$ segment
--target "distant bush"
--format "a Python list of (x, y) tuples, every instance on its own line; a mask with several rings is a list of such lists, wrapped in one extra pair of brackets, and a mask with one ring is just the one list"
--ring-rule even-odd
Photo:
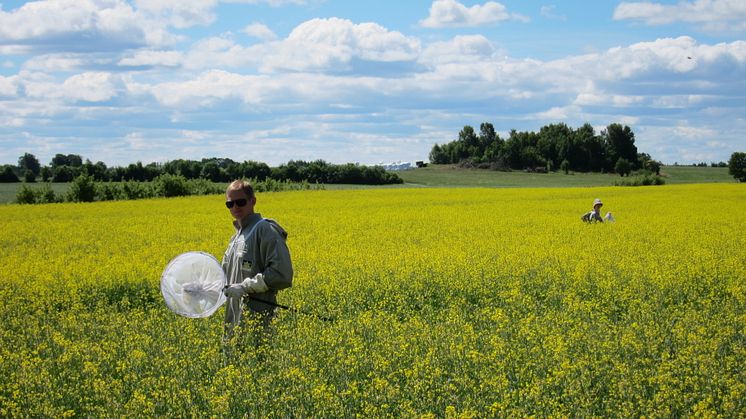
[(35, 189), (30, 187), (24, 183), (16, 194), (16, 202), (20, 204), (33, 204), (37, 203), (36, 198)]
[[(223, 194), (227, 185), (220, 183), (214, 183), (204, 179), (187, 179), (180, 175), (165, 174), (158, 177), (152, 182), (129, 181), (119, 182), (96, 182), (91, 175), (83, 174), (74, 179), (67, 193), (62, 197), (57, 197), (49, 184), (44, 184), (36, 188), (24, 184), (18, 189), (15, 202), (22, 204), (37, 204), (59, 202), (83, 202), (144, 199), (148, 198)], [(305, 181), (297, 182), (268, 178), (261, 181), (254, 179), (249, 179), (256, 192), (271, 192), (295, 190), (324, 189), (323, 185), (309, 183)]]
[(191, 195), (204, 195), (221, 194), (225, 192), (225, 187), (215, 183), (201, 178), (196, 179), (191, 179), (187, 181), (188, 192), (189, 191)]
[(187, 180), (183, 175), (162, 174), (153, 180), (155, 192), (157, 196), (167, 197), (186, 196), (191, 194)]
[(154, 189), (151, 182), (147, 182), (135, 181), (129, 180), (131, 181), (125, 181), (120, 183), (124, 199), (131, 200), (151, 198), (156, 197)]
[(73, 180), (70, 186), (70, 189), (68, 193), (68, 201), (73, 202), (93, 202), (96, 197), (96, 185), (93, 177), (86, 174), (81, 174)]
[(120, 182), (97, 182), (96, 187), (96, 195), (98, 200), (103, 201), (120, 200), (127, 199), (125, 195), (122, 187)]
[(661, 185), (665, 184), (665, 180), (659, 176), (649, 174), (639, 175), (641, 176), (630, 177), (614, 182), (614, 186), (644, 186)]
[(631, 172), (633, 167), (631, 162), (628, 160), (623, 158), (619, 158), (616, 163), (614, 167), (615, 172), (619, 174), (619, 175), (623, 177), (626, 175), (628, 176)]
[(16, 193), (16, 202), (20, 204), (41, 204), (58, 202), (57, 198), (53, 190), (49, 184), (44, 184), (38, 187), (32, 187), (24, 183)]

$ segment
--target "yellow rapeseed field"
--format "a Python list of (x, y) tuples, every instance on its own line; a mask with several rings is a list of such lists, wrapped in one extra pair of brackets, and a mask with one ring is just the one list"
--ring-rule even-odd
[[(221, 352), (222, 309), (209, 319), (186, 319), (168, 311), (158, 290), (160, 273), (171, 258), (184, 251), (201, 250), (220, 257), (233, 230), (221, 196), (98, 203), (0, 207), (0, 417), (242, 417), (482, 417), (551, 416), (746, 417), (746, 227), (746, 188), (738, 183), (630, 188), (516, 189), (394, 189), (265, 193), (258, 196), (257, 211), (280, 222), (287, 230), (296, 272), (294, 287), (280, 293), (279, 301), (301, 311), (337, 319), (329, 322), (312, 315), (285, 311), (275, 320), (271, 342), (254, 350), (253, 344), (228, 363)], [(585, 225), (578, 219), (598, 196), (617, 219), (615, 224)]]

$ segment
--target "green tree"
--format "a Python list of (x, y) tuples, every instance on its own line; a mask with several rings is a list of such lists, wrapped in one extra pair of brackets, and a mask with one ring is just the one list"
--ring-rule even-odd
[(483, 150), (480, 150), (480, 141), (473, 128), (473, 127), (466, 125), (459, 133), (459, 137), (458, 141), (463, 143), (464, 146), (467, 153), (463, 158), (473, 157), (477, 155), (481, 156), (483, 154)]
[(77, 177), (80, 173), (80, 169), (66, 165), (58, 166), (53, 168), (52, 182), (70, 182)]
[(53, 158), (50, 165), (54, 168), (60, 166), (81, 167), (83, 163), (81, 155), (71, 154), (65, 155), (57, 153)]
[(0, 182), (5, 183), (19, 182), (20, 180), (11, 165), (4, 165), (0, 171)]
[(621, 158), (627, 160), (634, 168), (638, 167), (638, 153), (637, 148), (634, 144), (635, 140), (634, 134), (629, 126), (623, 126), (617, 122), (609, 125), (602, 134), (605, 140), (605, 145), (607, 153), (608, 163), (613, 164)]
[(615, 172), (619, 174), (621, 176), (625, 176), (630, 174), (632, 170), (632, 164), (628, 160), (623, 158), (619, 158), (616, 163), (614, 168)]
[[(542, 157), (548, 161), (551, 161), (554, 166), (562, 160), (568, 159), (571, 148), (571, 142), (573, 138), (573, 132), (567, 125), (563, 123), (552, 124), (542, 127), (538, 134), (537, 148)], [(562, 148), (562, 154), (559, 152)]]
[(34, 155), (26, 152), (23, 156), (19, 157), (18, 162), (18, 166), (22, 173), (25, 173), (26, 171), (30, 171), (36, 176), (40, 175), (41, 167), (39, 161)]
[(207, 161), (203, 166), (199, 177), (209, 180), (213, 182), (221, 182), (221, 172), (220, 168), (217, 163), (218, 162), (212, 161)]
[(88, 159), (86, 159), (83, 165), (83, 169), (97, 181), (102, 181), (107, 179), (107, 167), (104, 162), (99, 161), (94, 164)]
[(35, 183), (36, 181), (36, 175), (30, 170), (26, 170), (24, 174), (24, 182), (29, 183)]
[(48, 166), (43, 166), (41, 169), (41, 173), (42, 181), (47, 182), (53, 177), (53, 170)]
[(436, 143), (431, 150), (429, 154), (429, 159), (430, 163), (435, 164), (445, 164), (449, 163), (447, 155), (443, 150), (441, 146)]
[(565, 174), (569, 174), (570, 166), (569, 161), (565, 159), (565, 160), (562, 161), (560, 165), (560, 170), (562, 170)]
[(571, 164), (571, 169), (576, 170), (597, 172), (603, 170), (605, 165), (605, 150), (602, 138), (595, 134), (595, 130), (589, 123), (585, 123), (583, 126), (574, 131), (575, 142), (577, 149), (570, 160)]
[(497, 134), (492, 123), (483, 123), (480, 125), (479, 146), (482, 153), (481, 155), (475, 157), (480, 157), (484, 160), (489, 161), (494, 161), (498, 155), (500, 150), (502, 147), (502, 141)]
[(253, 178), (261, 181), (271, 176), (271, 168), (265, 163), (253, 161), (245, 161), (239, 165), (239, 175), (234, 178), (242, 178)]
[(729, 172), (732, 176), (740, 182), (746, 182), (746, 153), (742, 152), (733, 152), (728, 162)]
[(656, 175), (660, 175), (660, 169), (662, 165), (662, 163), (658, 161), (654, 160), (650, 159), (652, 160), (646, 160), (643, 166), (643, 168), (652, 172), (656, 174)]

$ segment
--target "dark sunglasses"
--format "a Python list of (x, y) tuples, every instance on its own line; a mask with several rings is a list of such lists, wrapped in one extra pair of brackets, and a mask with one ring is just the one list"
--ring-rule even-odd
[(225, 203), (226, 207), (230, 209), (231, 208), (235, 205), (234, 204), (238, 206), (238, 207), (242, 207), (246, 205), (248, 201), (247, 199), (237, 199), (239, 200), (231, 201), (226, 201)]

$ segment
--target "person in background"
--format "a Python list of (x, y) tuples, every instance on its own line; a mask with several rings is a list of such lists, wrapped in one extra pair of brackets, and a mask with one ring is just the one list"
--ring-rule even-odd
[(267, 337), (265, 332), (275, 314), (278, 291), (292, 286), (293, 269), (289, 250), (286, 243), (287, 233), (276, 221), (262, 217), (260, 213), (255, 212), (256, 198), (253, 188), (247, 181), (235, 180), (226, 189), (226, 206), (234, 219), (233, 223), (236, 233), (232, 236), (222, 261), (222, 266), (227, 278), (227, 284), (223, 292), (228, 297), (225, 314), (225, 338), (230, 339), (236, 326), (250, 323), (259, 329), (258, 338)]
[[(603, 205), (602, 201), (598, 198), (596, 198), (593, 203), (593, 209), (589, 212), (580, 217), (582, 221), (588, 223), (592, 223), (599, 222), (603, 223), (604, 221), (600, 214), (600, 210)], [(610, 216), (610, 213), (606, 215)]]

